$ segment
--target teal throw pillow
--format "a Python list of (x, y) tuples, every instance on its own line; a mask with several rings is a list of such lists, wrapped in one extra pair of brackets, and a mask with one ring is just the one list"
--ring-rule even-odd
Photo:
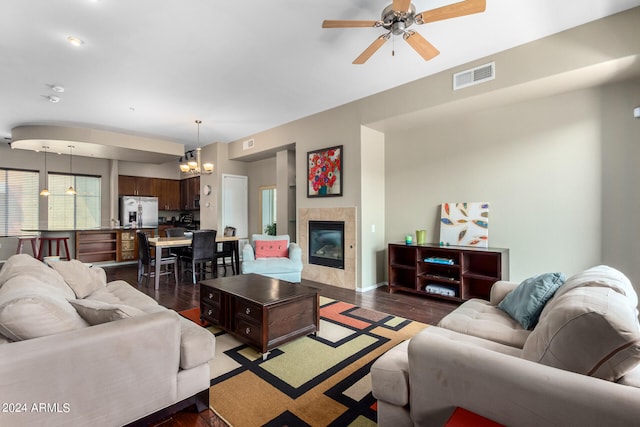
[(545, 305), (553, 296), (558, 288), (564, 283), (566, 279), (563, 273), (545, 273), (527, 279), (522, 282), (499, 303), (498, 307), (506, 312), (526, 329), (533, 329), (537, 323), (540, 315)]

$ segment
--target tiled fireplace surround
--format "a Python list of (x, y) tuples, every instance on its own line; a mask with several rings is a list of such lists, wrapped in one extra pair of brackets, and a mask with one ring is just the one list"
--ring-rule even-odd
[[(347, 207), (345, 208), (299, 208), (298, 213), (298, 243), (302, 250), (302, 257), (303, 265), (302, 278), (343, 288), (356, 289), (357, 266), (356, 229), (356, 207)], [(308, 264), (308, 255), (309, 247), (308, 242), (309, 234), (308, 221), (344, 221), (345, 225), (344, 230), (344, 269), (339, 269), (318, 265)]]

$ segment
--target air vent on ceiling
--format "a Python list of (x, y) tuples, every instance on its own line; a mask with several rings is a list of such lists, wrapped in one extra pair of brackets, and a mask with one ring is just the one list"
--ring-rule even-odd
[(491, 80), (495, 79), (495, 61), (475, 68), (457, 73), (453, 75), (453, 89), (456, 90)]
[(250, 139), (243, 142), (243, 150), (247, 150), (253, 148), (254, 146), (254, 139)]

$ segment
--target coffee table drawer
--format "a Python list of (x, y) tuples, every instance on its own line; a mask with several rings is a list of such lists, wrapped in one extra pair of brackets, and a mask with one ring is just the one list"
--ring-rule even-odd
[(221, 314), (219, 305), (212, 305), (208, 304), (203, 300), (201, 303), (201, 317), (211, 323), (217, 324), (221, 324)]
[(259, 347), (261, 347), (261, 342), (262, 330), (260, 325), (245, 318), (238, 316), (236, 318), (235, 333), (241, 337), (255, 344)]
[(237, 298), (236, 301), (236, 314), (253, 319), (259, 322), (263, 321), (262, 320), (262, 307), (244, 300)]
[(222, 297), (220, 292), (209, 287), (201, 286), (201, 301), (207, 303), (215, 305), (220, 305)]

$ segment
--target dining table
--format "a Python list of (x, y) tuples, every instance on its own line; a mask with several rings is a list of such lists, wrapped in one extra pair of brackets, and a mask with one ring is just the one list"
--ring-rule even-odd
[[(160, 270), (162, 254), (162, 249), (166, 248), (183, 247), (191, 246), (192, 240), (191, 236), (185, 235), (186, 236), (168, 237), (157, 237), (149, 238), (149, 245), (155, 248), (155, 273), (154, 282), (155, 290), (159, 289)], [(232, 261), (235, 265), (236, 271), (240, 272), (239, 251), (239, 237), (235, 236), (216, 236), (216, 244), (228, 242), (232, 243), (233, 249), (233, 254)]]

